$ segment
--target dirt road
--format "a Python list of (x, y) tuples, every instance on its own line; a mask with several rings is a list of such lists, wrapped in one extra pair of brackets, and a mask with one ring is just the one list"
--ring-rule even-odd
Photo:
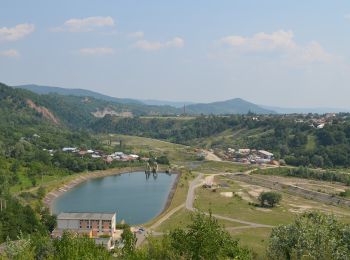
[[(187, 197), (186, 202), (186, 209), (190, 210), (191, 211), (195, 211), (198, 210), (194, 208), (193, 205), (195, 197), (195, 189), (200, 186), (202, 186), (203, 182), (202, 178), (203, 174), (200, 173), (191, 183), (189, 188)], [(215, 214), (212, 214), (215, 218), (238, 223), (243, 224), (248, 226), (247, 228), (269, 227), (273, 226), (250, 222), (238, 219), (228, 217)], [(210, 213), (206, 213), (204, 214), (208, 214)]]
[(204, 151), (206, 155), (205, 158), (206, 160), (213, 161), (222, 161), (222, 159), (216, 155), (214, 153), (207, 150)]

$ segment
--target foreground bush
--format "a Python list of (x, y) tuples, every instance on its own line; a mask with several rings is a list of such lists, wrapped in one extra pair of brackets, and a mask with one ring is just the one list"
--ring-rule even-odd
[(44, 259), (66, 260), (70, 259), (99, 260), (111, 259), (110, 253), (103, 247), (95, 244), (94, 240), (87, 237), (83, 237), (68, 233), (64, 233), (61, 239), (56, 239), (52, 240), (50, 237), (44, 236), (40, 236), (39, 234), (27, 237), (20, 235), (16, 241), (6, 241), (5, 252), (1, 259), (11, 260), (20, 259), (18, 260), (27, 259), (25, 260)]
[(350, 225), (344, 224), (339, 222), (332, 216), (316, 212), (302, 214), (296, 219), (294, 223), (277, 227), (273, 229), (269, 240), (268, 253), (269, 259), (308, 259), (331, 260), (350, 259)]
[(218, 222), (213, 216), (200, 213), (198, 213), (192, 216), (192, 223), (184, 228), (178, 228), (172, 231), (161, 239), (162, 240), (149, 239), (147, 246), (143, 249), (137, 251), (130, 255), (130, 259), (208, 259), (212, 260), (219, 259), (251, 259), (251, 254), (249, 250), (240, 247), (237, 240), (231, 237), (231, 236)]

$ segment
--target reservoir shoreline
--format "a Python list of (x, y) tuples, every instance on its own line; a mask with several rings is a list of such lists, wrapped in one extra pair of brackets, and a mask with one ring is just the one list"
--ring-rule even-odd
[[(43, 200), (44, 204), (50, 209), (51, 215), (53, 211), (54, 201), (65, 193), (77, 186), (91, 179), (103, 178), (104, 177), (124, 174), (126, 173), (143, 172), (145, 168), (139, 167), (132, 168), (128, 167), (126, 168), (118, 168), (110, 169), (103, 171), (85, 173), (78, 175), (73, 179), (53, 190), (48, 193)], [(163, 208), (153, 219), (157, 218), (160, 215), (167, 210), (171, 203), (176, 190), (180, 175), (180, 172), (172, 172), (169, 174), (176, 174), (176, 179), (172, 185)], [(163, 173), (162, 169), (161, 167), (160, 172)]]

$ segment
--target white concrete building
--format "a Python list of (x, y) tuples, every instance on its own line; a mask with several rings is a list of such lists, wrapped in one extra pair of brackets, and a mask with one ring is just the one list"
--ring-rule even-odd
[(265, 159), (272, 160), (274, 155), (272, 155), (274, 154), (264, 150), (259, 150), (258, 153), (263, 159)]

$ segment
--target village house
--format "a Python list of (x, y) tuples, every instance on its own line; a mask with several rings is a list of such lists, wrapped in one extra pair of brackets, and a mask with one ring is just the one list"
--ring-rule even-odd
[(251, 152), (251, 150), (247, 148), (243, 149), (238, 149), (238, 153), (240, 154), (247, 155)]
[(233, 161), (242, 163), (261, 164), (268, 164), (273, 162), (274, 158), (274, 154), (270, 152), (264, 150), (248, 149), (250, 148), (238, 149), (236, 150), (232, 148), (228, 148), (226, 153), (225, 155), (225, 159), (229, 160), (233, 160)]
[(263, 150), (258, 150), (258, 154), (261, 158), (271, 160), (273, 159), (274, 155), (273, 153)]
[(76, 152), (78, 149), (75, 147), (65, 147), (61, 149), (63, 150), (61, 151), (66, 152)]

